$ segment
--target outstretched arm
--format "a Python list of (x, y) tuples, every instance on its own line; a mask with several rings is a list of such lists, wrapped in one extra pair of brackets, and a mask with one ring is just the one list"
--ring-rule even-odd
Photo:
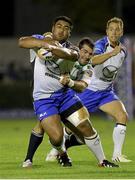
[(56, 41), (55, 41), (51, 39), (46, 38), (42, 39), (39, 39), (31, 36), (27, 36), (25, 37), (21, 37), (19, 40), (19, 47), (24, 48), (33, 49), (34, 48), (38, 48), (45, 47), (43, 48), (47, 49), (49, 45), (53, 45), (56, 44)]
[[(76, 61), (78, 59), (78, 55), (79, 56), (77, 51), (75, 50), (70, 49), (62, 47), (59, 42), (49, 38), (40, 39), (30, 36), (26, 36), (28, 37), (23, 37), (19, 39), (19, 47), (24, 48), (32, 49), (36, 48), (38, 49), (43, 48), (51, 52), (52, 52), (53, 55), (59, 58), (61, 58), (67, 60)], [(42, 57), (42, 53), (41, 56), (39, 51), (38, 54), (41, 58)]]

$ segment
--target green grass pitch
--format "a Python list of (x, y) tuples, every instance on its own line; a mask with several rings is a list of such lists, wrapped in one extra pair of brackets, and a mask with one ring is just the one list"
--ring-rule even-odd
[[(97, 165), (97, 161), (91, 152), (87, 148), (85, 145), (78, 147), (70, 148), (68, 152), (73, 162), (73, 167), (69, 168), (60, 167), (56, 162), (50, 162), (52, 163), (45, 162), (45, 158), (47, 153), (50, 149), (50, 144), (48, 143), (48, 139), (46, 134), (43, 142), (37, 151), (34, 158), (33, 167), (30, 169), (23, 169), (21, 166), (24, 159), (27, 148), (29, 137), (32, 127), (36, 124), (36, 120), (32, 120), (28, 119), (29, 120), (0, 120), (0, 178), (3, 179), (131, 179), (135, 178), (135, 120), (129, 122), (127, 128), (127, 133), (126, 140), (124, 145), (123, 154), (128, 155), (128, 158), (134, 160), (130, 163), (120, 163), (120, 168), (99, 168)], [(114, 124), (112, 120), (103, 120), (107, 118), (93, 117), (92, 122), (94, 126), (97, 130), (100, 135), (105, 153), (110, 161), (113, 149), (112, 134)]]

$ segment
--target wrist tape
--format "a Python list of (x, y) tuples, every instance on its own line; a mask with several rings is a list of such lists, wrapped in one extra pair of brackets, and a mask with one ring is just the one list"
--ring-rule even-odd
[(75, 84), (75, 83), (71, 78), (68, 84), (68, 85), (70, 88), (74, 86)]

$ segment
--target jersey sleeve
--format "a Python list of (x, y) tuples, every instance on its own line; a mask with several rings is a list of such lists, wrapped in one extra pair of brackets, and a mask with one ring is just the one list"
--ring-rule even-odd
[(31, 36), (38, 39), (42, 39), (46, 38), (42, 35), (38, 34), (35, 34)]
[(94, 55), (103, 54), (105, 51), (107, 44), (107, 38), (105, 38), (107, 37), (103, 38), (95, 42), (94, 49)]

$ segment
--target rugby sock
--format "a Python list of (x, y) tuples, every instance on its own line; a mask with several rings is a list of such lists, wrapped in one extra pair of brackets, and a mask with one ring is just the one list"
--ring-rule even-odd
[(31, 159), (29, 160), (32, 162), (33, 157), (37, 149), (41, 143), (43, 139), (43, 135), (35, 133), (36, 132), (32, 131), (29, 142), (29, 144), (26, 157), (25, 160), (26, 161), (27, 159)]
[(106, 158), (104, 154), (102, 146), (99, 135), (95, 134), (94, 135), (90, 137), (86, 137), (84, 138), (85, 142), (88, 147), (93, 153), (96, 157), (98, 159), (99, 163), (102, 163)]
[(70, 135), (69, 139), (66, 139), (65, 142), (65, 146), (67, 150), (69, 147), (75, 146), (82, 145), (84, 144), (80, 139), (79, 141), (79, 137), (78, 139), (73, 133), (72, 135)]
[(71, 132), (67, 132), (67, 130), (64, 126), (63, 128), (64, 136), (65, 140), (70, 138), (70, 135), (74, 134), (70, 131)]
[(113, 132), (113, 136), (114, 148), (113, 157), (116, 157), (122, 154), (122, 149), (125, 138), (126, 129), (126, 125), (122, 124), (116, 124), (116, 128), (115, 126)]

